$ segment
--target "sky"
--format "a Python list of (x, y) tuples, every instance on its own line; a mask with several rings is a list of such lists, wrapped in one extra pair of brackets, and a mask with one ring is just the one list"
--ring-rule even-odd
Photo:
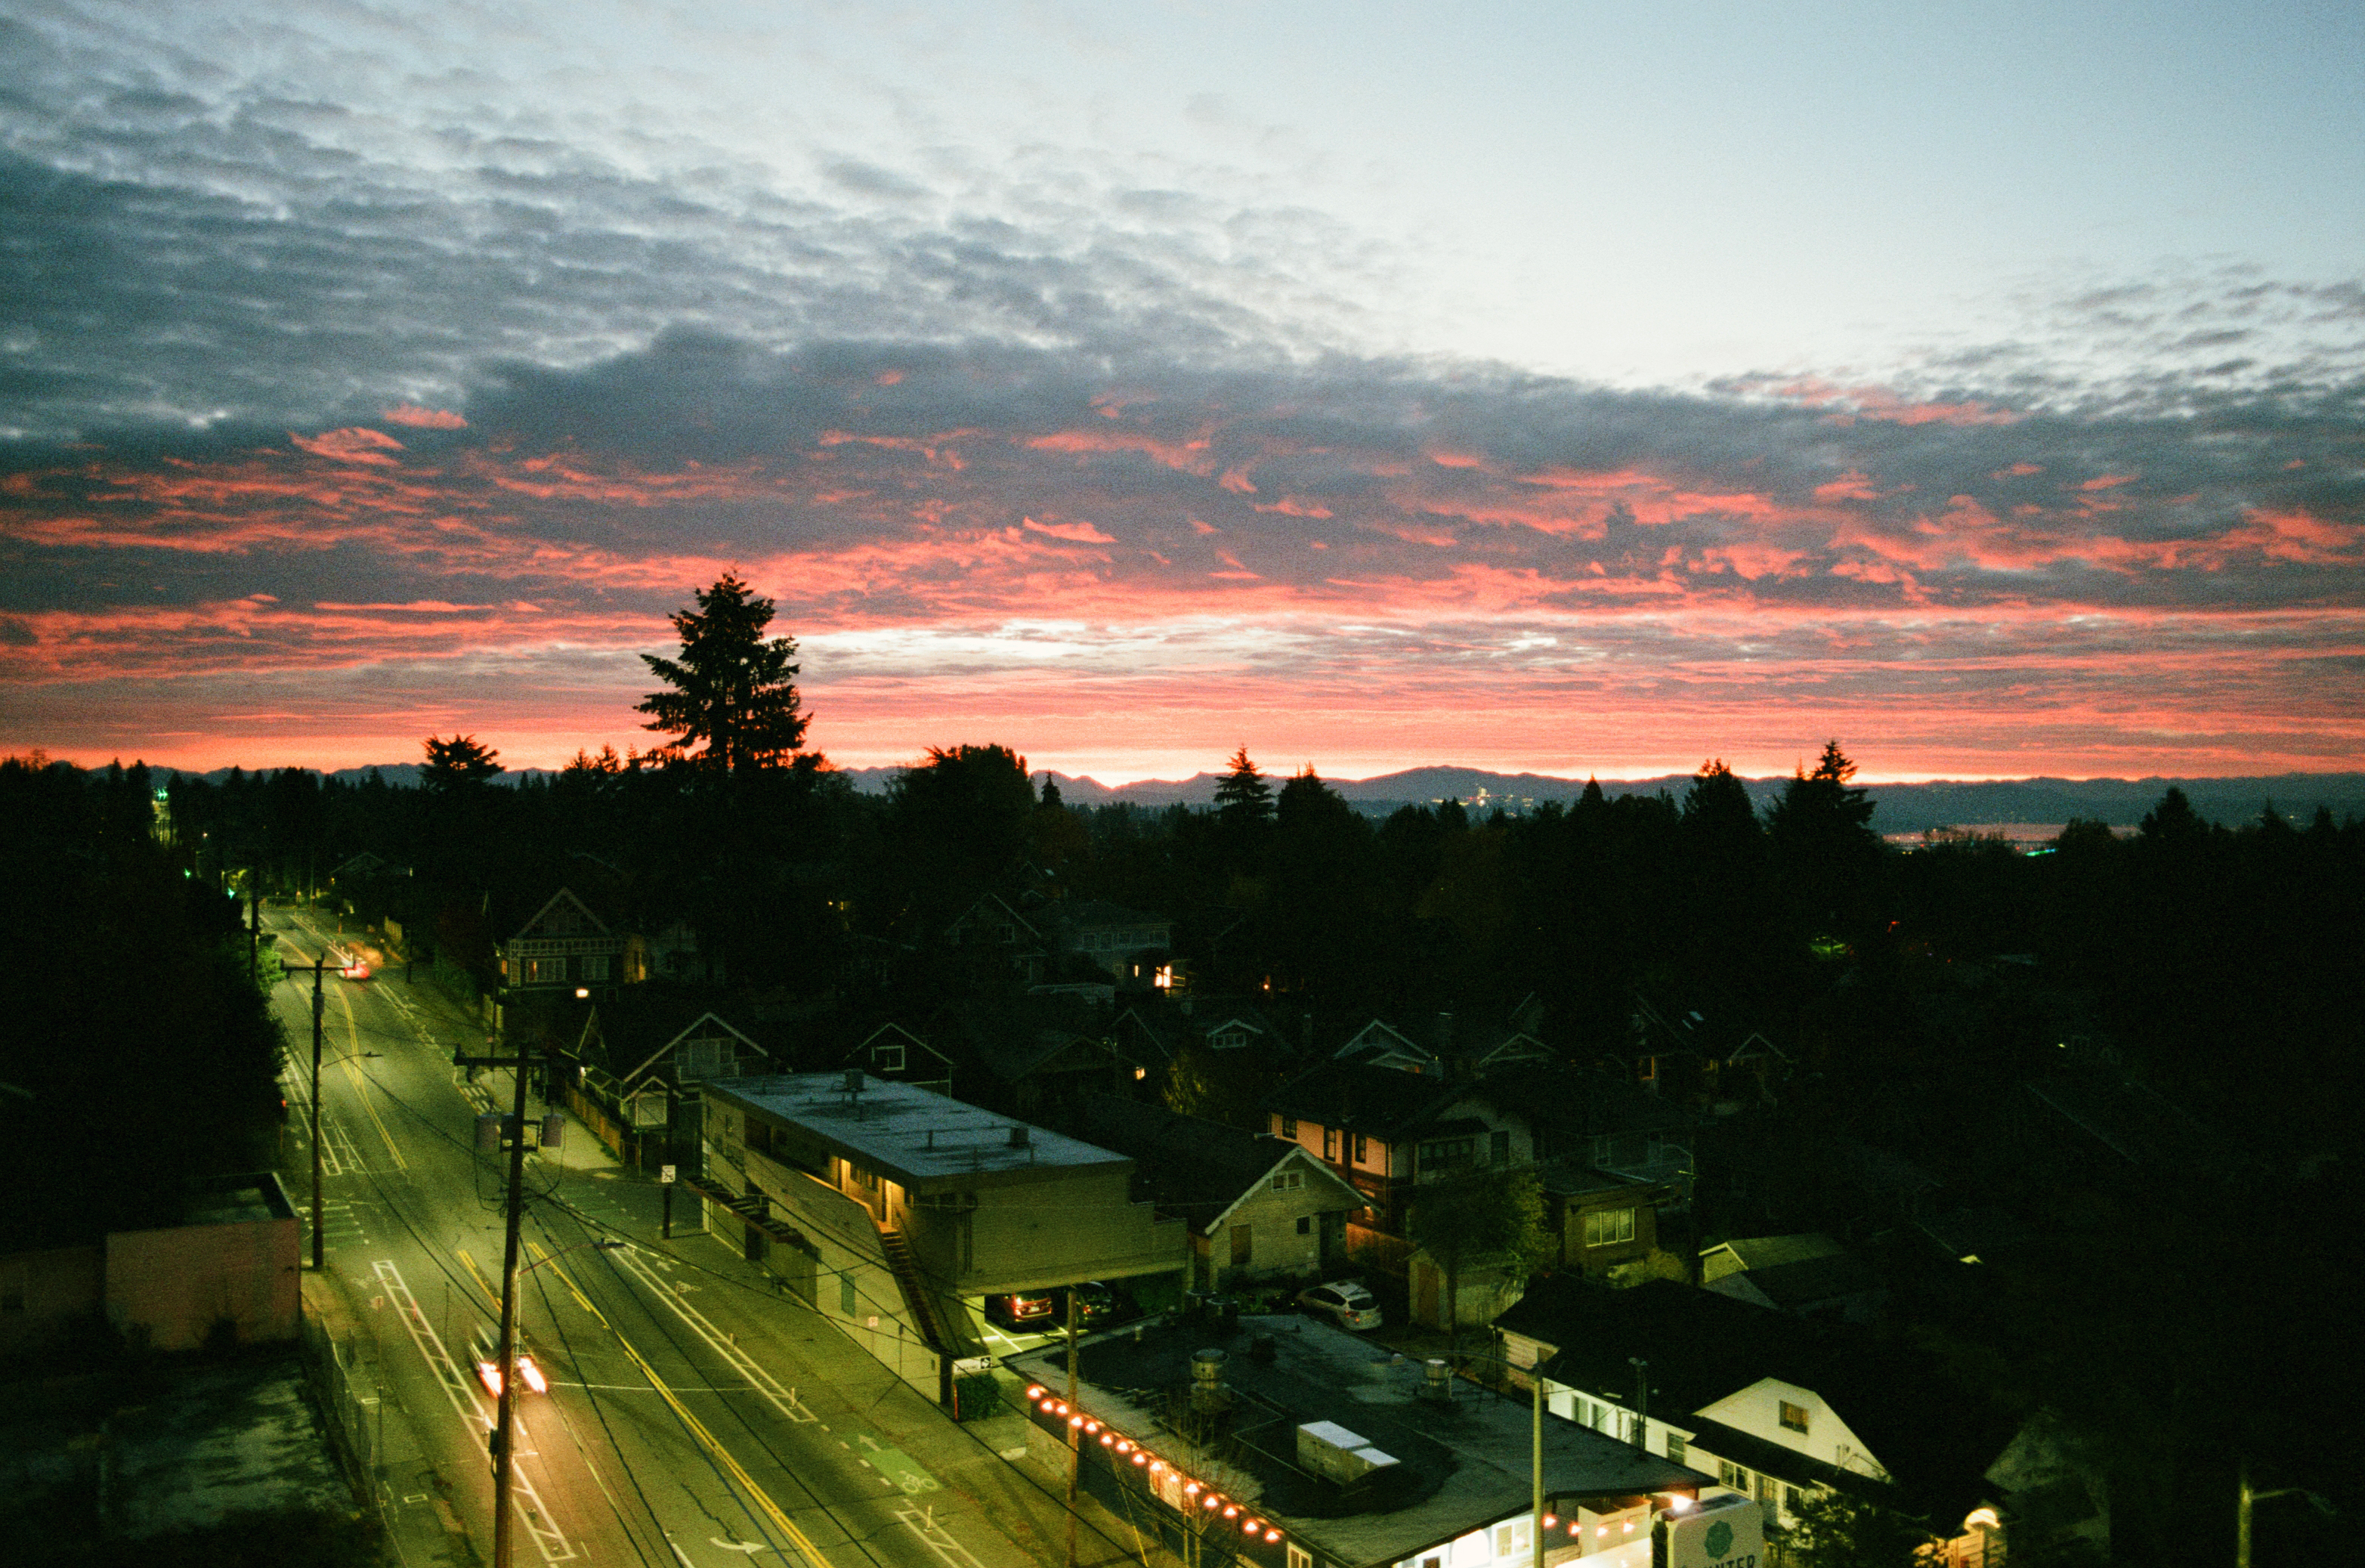
[(2365, 18), (2359, 6), (2012, 5), (769, 4), (323, 0), (112, 5), (0, 0), (0, 750), (194, 767), (413, 762), (427, 734), (473, 734), (516, 767), (656, 743), (633, 710), (693, 591), (736, 569), (798, 641), (811, 743), (845, 767), (912, 761), (928, 745), (993, 742), (1104, 783), (1216, 769), (1241, 745), (1270, 769), (1355, 778), (1425, 764), (1644, 778), (1724, 758), (1745, 774), (1787, 773), (1836, 737), (1870, 779), (2246, 774), (2365, 767)]

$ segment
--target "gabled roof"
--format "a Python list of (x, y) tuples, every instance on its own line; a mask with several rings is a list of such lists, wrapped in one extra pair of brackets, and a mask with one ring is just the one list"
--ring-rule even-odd
[(534, 938), (552, 926), (570, 924), (570, 915), (588, 924), (592, 933), (603, 936), (612, 935), (604, 922), (571, 890), (562, 887), (517, 932), (511, 940)]
[(1818, 1233), (1798, 1233), (1788, 1235), (1730, 1239), (1701, 1250), (1709, 1279), (1715, 1279), (1725, 1273), (1744, 1271), (1843, 1254), (1845, 1249), (1830, 1237)]
[(1042, 934), (1034, 924), (1022, 915), (997, 894), (986, 893), (977, 899), (946, 925), (947, 935), (959, 930), (976, 919), (1005, 919), (1034, 940), (1040, 941)]
[(716, 1037), (714, 1032), (718, 1030), (742, 1043), (750, 1050), (770, 1061), (773, 1054), (747, 1035), (711, 1011), (707, 1011), (657, 1048), (621, 1079), (622, 1085), (628, 1090), (683, 1042), (693, 1037), (701, 1038)]
[(952, 1065), (952, 1059), (913, 1031), (891, 1020), (873, 1029), (845, 1052), (841, 1059), (845, 1065), (859, 1065), (857, 1058), (868, 1058), (873, 1047), (884, 1038), (899, 1039), (908, 1047), (914, 1047), (948, 1067)]
[(1333, 1059), (1349, 1062), (1360, 1062), (1413, 1072), (1438, 1073), (1444, 1068), (1443, 1059), (1435, 1052), (1420, 1045), (1401, 1031), (1375, 1018), (1370, 1022), (1336, 1052)]
[(1714, 1292), (1763, 1302), (1788, 1312), (1803, 1312), (1848, 1298), (1866, 1296), (1884, 1289), (1879, 1274), (1861, 1260), (1844, 1252), (1730, 1272), (1709, 1282), (1705, 1288)]
[(1357, 1190), (1295, 1143), (1171, 1111), (1164, 1106), (1106, 1095), (1088, 1096), (1081, 1109), (1081, 1130), (1092, 1142), (1135, 1159), (1138, 1178), (1158, 1207), (1183, 1217), (1194, 1230), (1205, 1233), (1219, 1226), (1243, 1201), (1255, 1193), (1283, 1164), (1304, 1168), (1308, 1184), (1327, 1183), (1337, 1190), (1339, 1207), (1357, 1207), (1368, 1201)]
[(1617, 1290), (1561, 1273), (1531, 1283), (1525, 1298), (1496, 1319), (1496, 1326), (1558, 1348), (1542, 1368), (1547, 1379), (1624, 1403), (1631, 1398), (1636, 1376), (1630, 1356), (1648, 1361), (1653, 1411), (1667, 1419), (1706, 1408), (1769, 1377), (1810, 1390), (1824, 1399), (1913, 1501), (1955, 1508), (1956, 1518), (1985, 1492), (1984, 1473), (2011, 1438), (2015, 1423), (1979, 1396), (1945, 1380), (1934, 1363), (1851, 1327), (1799, 1317), (1668, 1280)]

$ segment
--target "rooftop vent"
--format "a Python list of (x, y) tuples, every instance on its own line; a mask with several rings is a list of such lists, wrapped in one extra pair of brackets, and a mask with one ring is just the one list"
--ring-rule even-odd
[(859, 1068), (852, 1068), (845, 1070), (842, 1086), (845, 1092), (850, 1094), (857, 1094), (864, 1089), (864, 1073)]
[(1446, 1360), (1431, 1358), (1423, 1362), (1424, 1378), (1421, 1392), (1424, 1398), (1441, 1403), (1450, 1403), (1453, 1395), (1452, 1366)]
[(1191, 1400), (1194, 1408), (1204, 1413), (1220, 1410), (1228, 1403), (1228, 1394), (1224, 1382), (1224, 1367), (1228, 1358), (1227, 1352), (1219, 1349), (1204, 1349), (1194, 1353), (1191, 1364)]
[(1300, 1425), (1296, 1429), (1298, 1466), (1347, 1487), (1366, 1482), (1374, 1473), (1386, 1473), (1400, 1462), (1373, 1446), (1365, 1438), (1333, 1422), (1320, 1421)]
[(1025, 1125), (1012, 1125), (1008, 1130), (1008, 1146), (1013, 1148), (1028, 1148), (1031, 1145), (1031, 1128)]

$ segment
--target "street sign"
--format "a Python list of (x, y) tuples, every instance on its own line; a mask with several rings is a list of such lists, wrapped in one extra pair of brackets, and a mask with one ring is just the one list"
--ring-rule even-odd
[(665, 1164), (660, 1167), (660, 1183), (673, 1183), (677, 1178), (677, 1166), (673, 1164)]

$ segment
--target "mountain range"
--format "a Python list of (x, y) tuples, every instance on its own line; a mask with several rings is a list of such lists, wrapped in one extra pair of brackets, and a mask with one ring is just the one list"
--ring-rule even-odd
[[(2012, 823), (2060, 823), (2078, 817), (2124, 826), (2137, 823), (2170, 787), (2181, 789), (2201, 815), (2232, 826), (2255, 820), (2269, 807), (2302, 824), (2322, 805), (2339, 818), (2365, 815), (2365, 772), (2214, 778), (2066, 778), (1893, 783), (1866, 786), (1877, 807), (1872, 825), (1884, 834), (1916, 833), (1938, 827)], [(1455, 799), (1484, 812), (1498, 802), (1516, 814), (1548, 801), (1574, 802), (1586, 781), (1530, 773), (1508, 774), (1437, 765), (1360, 779), (1328, 779), (1329, 786), (1365, 814), (1384, 816), (1403, 805)], [(1055, 780), (1063, 800), (1071, 806), (1211, 804), (1220, 775), (1205, 771), (1180, 780), (1147, 779), (1112, 788), (1087, 777), (1037, 771), (1035, 778)], [(1679, 801), (1691, 778), (1680, 774), (1637, 779), (1599, 780), (1611, 796), (1665, 791)], [(389, 764), (378, 767), (338, 769), (329, 777), (355, 783), (374, 770), (392, 786), (414, 786), (420, 770), (417, 764)], [(902, 767), (864, 767), (841, 770), (857, 792), (882, 794)], [(1785, 778), (1743, 778), (1743, 783), (1761, 807), (1779, 795)], [(500, 782), (549, 775), (550, 770), (524, 769), (500, 775)], [(202, 776), (217, 782), (230, 771), (220, 768)]]

